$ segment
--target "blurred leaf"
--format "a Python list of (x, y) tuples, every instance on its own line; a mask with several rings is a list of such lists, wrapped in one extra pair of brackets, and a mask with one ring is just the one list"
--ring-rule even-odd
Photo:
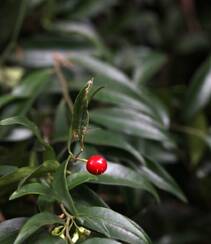
[(53, 138), (58, 140), (64, 137), (64, 136), (68, 138), (68, 133), (69, 127), (66, 114), (67, 111), (66, 110), (65, 101), (63, 100), (62, 99), (58, 106), (55, 114), (54, 127), (54, 129)]
[[(106, 171), (103, 175), (95, 176), (97, 177), (89, 182), (91, 182), (99, 184), (111, 185), (124, 186), (130, 187), (138, 189), (142, 189), (147, 191), (154, 195), (157, 200), (158, 196), (155, 189), (154, 188), (145, 177), (141, 172), (139, 172), (135, 171), (130, 168), (117, 164), (108, 162), (108, 167)], [(87, 171), (85, 167), (86, 166), (79, 163), (75, 165), (74, 172), (83, 172), (83, 178), (87, 173), (87, 179), (89, 174)], [(71, 176), (68, 176), (67, 181), (68, 182), (68, 186), (70, 185), (71, 187)]]
[(21, 116), (14, 116), (0, 121), (0, 125), (11, 125), (18, 124), (23, 126), (27, 128), (33, 132), (33, 133), (41, 144), (45, 146), (46, 150), (46, 153), (48, 153), (48, 158), (46, 159), (55, 159), (55, 154), (53, 148), (47, 143), (45, 141), (42, 137), (40, 133), (39, 128), (31, 121), (25, 117)]
[(94, 144), (94, 145), (98, 146), (100, 145), (105, 146), (109, 146), (117, 148), (122, 149), (130, 153), (141, 162), (144, 163), (145, 161), (141, 154), (135, 150), (127, 140), (127, 139), (120, 134), (107, 130), (99, 129), (95, 128), (97, 129), (90, 129), (86, 137), (86, 143)]
[(139, 113), (136, 111), (129, 110), (120, 108), (100, 108), (102, 109), (97, 109), (92, 111), (90, 114), (90, 119), (94, 122), (101, 125), (113, 130), (127, 134), (140, 137), (143, 138), (152, 139), (160, 141), (164, 141), (169, 139), (168, 138), (164, 130), (160, 124), (157, 121), (150, 117), (146, 115)]
[(56, 22), (51, 25), (47, 28), (49, 29), (56, 32), (58, 35), (58, 33), (62, 33), (72, 36), (70, 35), (76, 34), (85, 38), (91, 41), (97, 48), (101, 49), (103, 48), (103, 44), (102, 41), (93, 27), (89, 24), (81, 22), (65, 21), (61, 22)]
[[(193, 167), (197, 165), (202, 157), (206, 147), (205, 141), (203, 139), (196, 136), (195, 135), (187, 134), (188, 143), (189, 151), (190, 156), (192, 164)], [(206, 137), (208, 131), (208, 127), (206, 118), (203, 113), (201, 113), (197, 114), (190, 123), (190, 127), (195, 129), (196, 130), (201, 132), (199, 133), (204, 133), (205, 137)]]
[(58, 167), (58, 164), (52, 163), (52, 161), (49, 161), (48, 163), (43, 166), (45, 167), (41, 167), (40, 170), (35, 173), (36, 167), (25, 167), (19, 168), (15, 171), (7, 175), (0, 177), (0, 189), (3, 189), (7, 187), (7, 186), (11, 186), (16, 183), (26, 178), (27, 176), (27, 178), (33, 174), (37, 177), (37, 176), (41, 176), (46, 174), (46, 173), (55, 171)]
[(16, 239), (15, 240), (14, 244), (18, 244), (22, 243), (30, 236), (35, 232), (42, 227), (46, 225), (51, 225), (56, 223), (63, 224), (64, 224), (64, 221), (57, 216), (53, 214), (47, 212), (43, 212), (38, 214), (37, 214), (30, 218), (22, 227)]
[(118, 213), (106, 208), (98, 207), (82, 207), (79, 209), (80, 215), (80, 219), (82, 219), (84, 223), (83, 224), (87, 227), (105, 235), (105, 236), (109, 238), (110, 237), (116, 239), (121, 240), (127, 243), (139, 244), (144, 243), (148, 244), (151, 243), (149, 239), (143, 230), (139, 227), (138, 229), (136, 225), (134, 225), (129, 219)]
[(195, 74), (193, 78), (187, 93), (186, 97), (185, 106), (183, 112), (183, 117), (190, 120), (199, 110), (203, 109), (204, 106), (209, 102), (211, 94), (211, 73), (210, 69), (211, 61), (210, 56), (206, 62), (202, 64)]
[(99, 238), (95, 237), (97, 238), (92, 238), (85, 240), (87, 241), (82, 242), (82, 244), (122, 244), (119, 242), (111, 239), (103, 238)]
[(30, 183), (32, 184), (27, 184), (18, 189), (10, 196), (10, 200), (13, 200), (20, 197), (31, 194), (44, 195), (52, 194), (53, 195), (50, 188), (40, 183)]
[(156, 186), (161, 189), (171, 193), (176, 196), (181, 200), (185, 202), (187, 202), (187, 200), (184, 194), (173, 178), (164, 170), (164, 168), (157, 163), (152, 162), (154, 161), (148, 160), (147, 161), (147, 166), (141, 166), (141, 171), (146, 178), (150, 181)]
[(119, 1), (117, 0), (107, 0), (106, 2), (102, 1), (94, 0), (87, 0), (86, 2), (82, 1), (78, 2), (78, 6), (77, 4), (76, 6), (73, 13), (72, 12), (71, 16), (74, 16), (78, 18), (85, 18), (94, 16), (98, 15), (98, 14), (103, 12), (110, 7), (111, 7), (117, 3)]
[(73, 215), (77, 215), (77, 212), (72, 198), (69, 192), (66, 178), (68, 161), (66, 163), (62, 163), (54, 175), (54, 178), (52, 183), (53, 191), (55, 195), (57, 201), (64, 204), (64, 205)]
[(10, 244), (14, 243), (15, 238), (17, 235), (19, 230), (26, 221), (28, 219), (26, 218), (20, 217), (22, 218), (16, 218), (3, 221), (5, 222), (0, 223), (0, 243), (5, 244)]
[(16, 166), (6, 165), (0, 165), (0, 176), (5, 176), (10, 174), (17, 170), (17, 167)]
[(152, 78), (156, 75), (156, 74), (163, 66), (166, 62), (166, 57), (164, 54), (156, 52), (148, 52), (148, 53), (143, 56), (145, 57), (140, 58), (137, 63), (134, 75), (134, 81), (138, 86), (142, 85), (146, 83)]
[(97, 74), (100, 74), (108, 78), (124, 83), (129, 83), (130, 81), (128, 77), (123, 73), (119, 70), (113, 66), (109, 65), (109, 64), (99, 60), (91, 56), (78, 54), (73, 54), (69, 56), (69, 59), (74, 63), (76, 63), (83, 66), (84, 67)]

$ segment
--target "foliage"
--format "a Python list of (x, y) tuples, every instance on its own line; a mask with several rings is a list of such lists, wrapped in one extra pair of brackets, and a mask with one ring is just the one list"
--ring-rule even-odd
[[(0, 226), (0, 243), (34, 243), (127, 243), (138, 244), (155, 242), (160, 244), (169, 243), (209, 243), (210, 235), (208, 228), (211, 219), (208, 214), (210, 197), (209, 162), (211, 143), (209, 130), (210, 74), (209, 14), (206, 12), (209, 4), (186, 1), (145, 0), (141, 1), (53, 0), (14, 0), (1, 2), (2, 34), (0, 38), (0, 95), (0, 186), (2, 222)], [(96, 153), (101, 154), (108, 160), (108, 170), (101, 176), (92, 175), (86, 171), (85, 162), (88, 157)]]

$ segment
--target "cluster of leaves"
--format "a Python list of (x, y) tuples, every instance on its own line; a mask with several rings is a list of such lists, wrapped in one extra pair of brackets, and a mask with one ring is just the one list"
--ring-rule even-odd
[[(198, 198), (191, 194), (189, 178), (201, 178), (197, 186), (204, 189), (200, 193), (200, 200), (206, 205), (210, 200), (208, 176), (210, 169), (207, 163), (210, 153), (207, 149), (211, 146), (207, 105), (210, 99), (210, 59), (207, 55), (209, 48), (209, 36), (204, 34), (193, 15), (182, 15), (186, 5), (181, 0), (181, 6), (175, 1), (140, 1), (56, 0), (13, 0), (2, 3), (2, 18), (5, 23), (0, 42), (2, 53), (0, 60), (2, 67), (0, 71), (0, 126), (0, 189), (2, 213), (7, 219), (0, 224), (0, 243), (74, 243), (95, 244), (130, 243), (134, 244), (150, 243), (149, 237), (130, 217), (142, 224), (159, 243), (185, 243), (200, 240), (206, 240), (206, 233), (202, 237), (195, 230), (195, 226), (183, 235), (179, 235), (173, 224), (169, 236), (165, 236), (166, 229), (158, 238), (154, 221), (148, 226), (151, 215), (142, 216), (145, 220), (139, 220), (140, 212), (147, 206), (156, 206), (160, 195), (165, 196), (164, 191), (170, 193), (186, 203), (186, 198), (175, 181), (165, 169), (164, 164), (174, 168), (180, 173), (173, 172), (185, 189), (190, 199), (197, 202)], [(108, 169), (104, 175), (94, 176), (87, 172), (82, 161), (94, 153), (100, 153), (108, 159)], [(169, 205), (161, 204), (161, 211), (155, 212), (158, 216), (164, 207), (169, 217)], [(172, 212), (180, 213), (180, 209), (191, 210), (182, 204)], [(122, 214), (110, 209), (106, 202), (114, 209), (121, 209)], [(94, 77), (94, 86), (91, 81), (85, 83), (90, 77)], [(188, 181), (184, 183), (183, 174)], [(185, 81), (191, 79), (190, 85)], [(185, 58), (192, 62), (184, 62)], [(200, 221), (209, 221), (209, 218)]]

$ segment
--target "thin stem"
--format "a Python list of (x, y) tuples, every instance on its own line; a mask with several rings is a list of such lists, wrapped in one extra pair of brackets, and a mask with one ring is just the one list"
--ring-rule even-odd
[(54, 57), (54, 68), (59, 81), (61, 86), (64, 98), (67, 105), (72, 115), (73, 111), (73, 104), (71, 99), (69, 95), (67, 82), (62, 72), (61, 68), (61, 64), (63, 63), (62, 59), (59, 55), (55, 54)]
[(200, 130), (196, 129), (192, 127), (183, 126), (179, 125), (174, 125), (176, 124), (172, 125), (172, 129), (179, 132), (186, 133), (192, 135), (193, 135), (202, 139), (205, 139), (203, 138), (207, 135)]

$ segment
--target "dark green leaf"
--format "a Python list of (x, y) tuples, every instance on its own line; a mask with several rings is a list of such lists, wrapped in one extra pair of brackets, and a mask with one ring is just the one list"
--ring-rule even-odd
[(48, 158), (46, 159), (55, 159), (55, 154), (52, 147), (47, 143), (45, 141), (42, 137), (40, 133), (39, 128), (31, 121), (25, 117), (21, 116), (14, 116), (0, 121), (0, 125), (4, 126), (7, 125), (17, 125), (15, 124), (21, 125), (27, 128), (33, 132), (33, 133), (36, 137), (40, 143), (44, 145), (46, 149), (46, 153), (48, 153)]
[(141, 162), (144, 163), (145, 161), (144, 159), (139, 152), (136, 151), (127, 140), (125, 137), (120, 134), (112, 132), (108, 130), (98, 129), (91, 129), (88, 133), (86, 137), (86, 143), (88, 143), (96, 145), (108, 146), (117, 148), (122, 149), (130, 153), (135, 157)]
[(56, 215), (46, 212), (42, 212), (42, 213), (37, 214), (30, 218), (22, 227), (14, 243), (14, 244), (18, 244), (22, 243), (35, 232), (42, 227), (46, 225), (51, 225), (56, 223), (63, 224), (64, 224), (63, 220), (56, 216)]
[(159, 188), (171, 193), (176, 196), (180, 199), (185, 202), (187, 202), (187, 200), (180, 188), (172, 177), (165, 171), (163, 167), (162, 167), (157, 163), (152, 162), (154, 161), (147, 160), (147, 166), (141, 166), (141, 171), (149, 181), (150, 181), (156, 186)]
[(42, 184), (38, 183), (30, 183), (32, 184), (27, 184), (18, 189), (10, 196), (10, 200), (11, 200), (27, 195), (31, 194), (44, 195), (53, 195), (50, 188)]
[(77, 212), (72, 198), (69, 192), (66, 178), (68, 161), (66, 163), (62, 163), (55, 174), (54, 173), (54, 178), (52, 184), (53, 190), (56, 198), (59, 202), (64, 204), (64, 205), (72, 214), (77, 215)]
[(6, 165), (0, 165), (0, 176), (5, 176), (12, 173), (17, 170), (17, 167), (16, 166)]
[(160, 141), (168, 140), (168, 138), (164, 130), (160, 124), (152, 118), (136, 111), (129, 110), (117, 108), (111, 108), (107, 109), (103, 108), (101, 109), (97, 109), (93, 111), (90, 113), (90, 117), (91, 121), (106, 127), (113, 130), (127, 134), (142, 137), (140, 138), (145, 138), (152, 139)]
[(85, 240), (87, 241), (82, 242), (82, 244), (122, 244), (119, 242), (111, 239), (103, 238), (99, 238), (95, 237), (97, 238), (92, 238)]
[(81, 148), (83, 148), (84, 138), (85, 137), (89, 121), (88, 105), (89, 101), (88, 97), (89, 95), (90, 90), (94, 81), (91, 80), (87, 82), (87, 83), (81, 90), (76, 98), (75, 103), (74, 101), (73, 115), (71, 127), (71, 142), (79, 140), (80, 142)]
[(188, 91), (186, 98), (184, 110), (184, 118), (189, 119), (191, 119), (194, 115), (197, 112), (201, 109), (209, 102), (211, 94), (211, 66), (211, 58), (207, 58), (209, 59), (204, 63), (202, 65), (197, 71), (194, 76)]
[(110, 209), (99, 207), (82, 207), (79, 209), (80, 215), (80, 219), (84, 221), (85, 222), (83, 224), (87, 227), (103, 234), (108, 238), (112, 238), (123, 241), (127, 243), (140, 244), (144, 243), (148, 244), (151, 243), (149, 239), (143, 230), (141, 230), (140, 226), (139, 228), (132, 222), (127, 218), (120, 214)]
[[(154, 188), (149, 182), (143, 174), (121, 165), (108, 162), (108, 167), (106, 171), (103, 175), (96, 176), (96, 179), (91, 181), (91, 182), (101, 184), (112, 185), (125, 186), (139, 189), (143, 189), (148, 191), (151, 193), (158, 199), (158, 196), (155, 189)], [(89, 174), (86, 170), (85, 166), (80, 163), (76, 165), (75, 166), (74, 171), (79, 172), (77, 171), (83, 172), (83, 175), (87, 174), (87, 178)], [(67, 179), (68, 185), (72, 186), (71, 185), (71, 177), (70, 175)]]

